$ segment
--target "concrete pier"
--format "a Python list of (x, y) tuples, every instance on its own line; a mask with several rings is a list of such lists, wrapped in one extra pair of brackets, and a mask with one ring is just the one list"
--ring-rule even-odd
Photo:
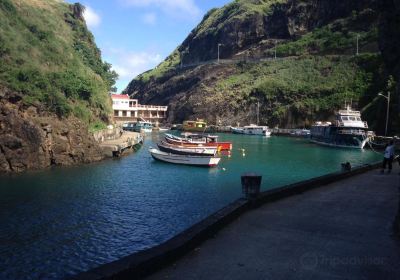
[(140, 133), (134, 132), (123, 131), (120, 136), (119, 138), (111, 140), (106, 140), (100, 144), (101, 150), (102, 148), (103, 154), (107, 157), (117, 157), (121, 155), (128, 150), (132, 149), (133, 148), (137, 145), (143, 142), (143, 137)]
[(285, 198), (275, 202), (266, 204), (255, 210), (247, 212), (214, 236), (173, 264), (151, 276), (147, 279), (303, 279), (400, 279), (400, 251), (399, 240), (394, 231), (394, 221), (398, 211), (400, 178), (398, 166), (395, 162), (395, 170), (390, 174), (383, 174), (377, 169), (303, 193)]

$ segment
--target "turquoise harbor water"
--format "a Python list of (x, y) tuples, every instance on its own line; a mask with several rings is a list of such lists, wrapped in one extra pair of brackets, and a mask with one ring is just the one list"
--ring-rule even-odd
[[(218, 168), (211, 169), (173, 165), (154, 161), (147, 151), (162, 135), (152, 133), (138, 152), (122, 158), (84, 166), (65, 168), (55, 168), (50, 170), (0, 177), (0, 279), (34, 279), (63, 278), (114, 260), (137, 251), (151, 247), (164, 241), (241, 196), (240, 174), (247, 171), (254, 171), (263, 174), (262, 190), (266, 190), (339, 170), (341, 162), (349, 161), (354, 166), (380, 160), (381, 156), (369, 151), (337, 149), (318, 146), (303, 139), (220, 134), (221, 140), (232, 140), (234, 145), (231, 157), (224, 156)], [(244, 155), (240, 149), (245, 149)]]

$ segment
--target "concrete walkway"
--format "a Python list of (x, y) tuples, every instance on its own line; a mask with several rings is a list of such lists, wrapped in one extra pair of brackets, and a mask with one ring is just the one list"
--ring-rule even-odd
[(126, 150), (131, 148), (141, 142), (143, 139), (140, 133), (124, 131), (119, 138), (112, 140), (106, 140), (103, 142), (99, 144), (99, 145), (102, 150), (104, 155), (107, 157), (119, 156), (120, 155)]
[(375, 170), (295, 196), (262, 206), (256, 210), (248, 212), (218, 233), (214, 238), (207, 241), (173, 265), (152, 275), (147, 279), (275, 279), (325, 279), (400, 279), (400, 242), (393, 232), (393, 222), (396, 215), (399, 202), (400, 171), (396, 163), (396, 168), (392, 174), (381, 174)]

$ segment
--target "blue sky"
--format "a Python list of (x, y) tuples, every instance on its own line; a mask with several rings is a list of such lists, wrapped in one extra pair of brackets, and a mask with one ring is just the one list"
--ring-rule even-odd
[[(103, 59), (111, 64), (120, 76), (117, 85), (120, 93), (132, 79), (139, 74), (156, 66), (178, 46), (201, 20), (203, 16), (209, 9), (223, 6), (231, 0), (80, 0), (82, 4), (86, 6), (85, 18), (89, 28), (95, 36), (97, 45), (101, 49)], [(66, 0), (71, 3), (77, 1)]]

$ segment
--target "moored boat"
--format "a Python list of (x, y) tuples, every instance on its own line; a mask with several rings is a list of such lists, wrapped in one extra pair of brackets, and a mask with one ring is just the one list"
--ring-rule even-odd
[(206, 122), (202, 120), (198, 120), (194, 121), (186, 120), (188, 121), (184, 121), (182, 127), (184, 131), (185, 131), (204, 132), (207, 126), (207, 124)]
[(153, 126), (151, 122), (143, 121), (138, 121), (136, 122), (131, 122), (123, 124), (123, 129), (128, 131), (141, 132), (152, 132), (153, 128)]
[(193, 134), (186, 134), (188, 133), (182, 135), (185, 137), (181, 137), (175, 136), (171, 134), (165, 134), (165, 138), (168, 143), (178, 145), (202, 145), (210, 147), (218, 147), (221, 151), (228, 150), (232, 150), (232, 143), (230, 142), (218, 142), (218, 136), (211, 135)]
[(160, 151), (176, 154), (183, 155), (187, 155), (208, 156), (215, 156), (219, 148), (215, 147), (197, 146), (199, 145), (193, 146), (175, 145), (169, 144), (163, 141), (162, 141), (157, 144), (157, 145)]
[(352, 110), (349, 106), (344, 110), (340, 110), (336, 115), (336, 119), (334, 123), (328, 122), (317, 122), (311, 129), (310, 141), (318, 144), (335, 147), (364, 149), (365, 144), (369, 141), (368, 130), (368, 123), (361, 120), (361, 112)]
[(160, 151), (160, 150), (154, 148), (150, 148), (149, 151), (154, 159), (161, 161), (170, 163), (187, 165), (200, 166), (205, 166), (212, 167), (217, 166), (221, 158), (216, 156), (203, 156), (183, 155), (173, 154)]
[(250, 126), (238, 127), (231, 127), (232, 134), (233, 133), (238, 134), (255, 135), (271, 136), (271, 131), (268, 126), (260, 126), (252, 124), (248, 125)]

